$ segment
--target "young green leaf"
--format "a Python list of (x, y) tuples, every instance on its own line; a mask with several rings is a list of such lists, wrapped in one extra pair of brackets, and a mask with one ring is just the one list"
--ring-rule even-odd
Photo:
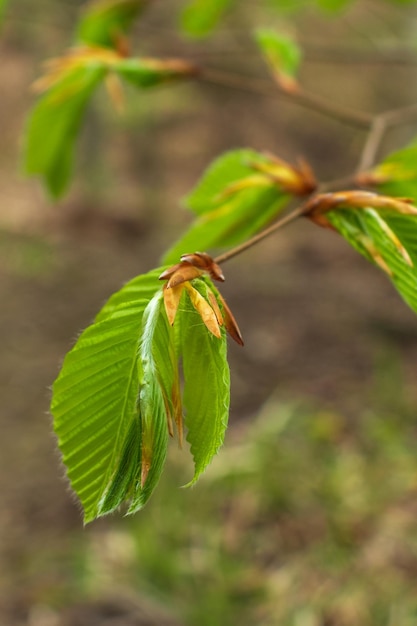
[(0, 0), (0, 24), (3, 19), (9, 0)]
[(76, 39), (81, 42), (90, 45), (95, 45), (114, 48), (117, 48), (121, 38), (125, 36), (135, 20), (149, 0), (94, 0), (88, 3), (79, 22), (76, 34)]
[(96, 62), (84, 67), (79, 67), (69, 72), (46, 93), (42, 96), (34, 107), (27, 123), (25, 147), (25, 169), (28, 174), (40, 175), (44, 180), (52, 196), (56, 198), (62, 195), (68, 186), (73, 164), (73, 152), (74, 144), (83, 116), (87, 104), (92, 94), (105, 75), (107, 69), (101, 64)]
[(215, 161), (206, 171), (194, 190), (185, 199), (185, 205), (199, 217), (185, 234), (168, 252), (164, 258), (164, 262), (173, 263), (182, 254), (196, 249), (205, 250), (212, 248), (235, 245), (259, 231), (279, 214), (288, 203), (292, 195), (304, 195), (309, 193), (316, 187), (314, 177), (308, 165), (303, 163), (295, 167), (272, 155), (259, 153), (249, 149), (242, 149), (227, 153)]
[[(28, 122), (25, 150), (25, 168), (28, 173), (42, 176), (52, 196), (58, 198), (65, 192), (71, 176), (74, 145), (86, 106), (96, 87), (105, 77), (115, 79), (119, 76), (139, 87), (151, 87), (158, 84), (194, 75), (195, 67), (183, 61), (172, 59), (165, 60), (149, 59), (124, 59), (114, 51), (105, 48), (84, 46), (69, 50), (65, 55), (48, 63), (47, 72), (34, 84), (37, 89), (45, 92), (33, 109)], [(110, 92), (119, 104), (119, 84), (116, 84), (117, 92)], [(107, 86), (115, 86), (114, 81)]]
[(148, 58), (130, 58), (128, 59), (121, 59), (113, 66), (113, 70), (122, 78), (137, 87), (142, 88), (146, 88), (173, 81), (193, 77), (197, 71), (194, 65), (179, 59), (167, 59), (163, 60)]
[(364, 182), (374, 184), (380, 192), (386, 195), (411, 198), (417, 203), (417, 142), (413, 142), (405, 148), (389, 155), (371, 171), (363, 174)]
[(350, 0), (316, 0), (317, 4), (319, 8), (325, 11), (331, 12), (335, 12), (339, 11), (343, 9), (353, 2)]
[(269, 153), (261, 153), (251, 149), (238, 149), (226, 153), (215, 160), (207, 169), (194, 189), (185, 199), (185, 206), (198, 215), (201, 215), (219, 207), (225, 201), (239, 191), (243, 192), (275, 186), (279, 189), (295, 195), (302, 195), (310, 193), (314, 188), (315, 184), (314, 176), (306, 164), (302, 163), (299, 167), (295, 167)]
[[(160, 366), (160, 358), (155, 366), (155, 355), (150, 349), (162, 352), (167, 346), (167, 335), (156, 313), (159, 300), (152, 300), (160, 287), (159, 270), (134, 279), (110, 299), (91, 326), (84, 331), (73, 348), (66, 357), (61, 371), (53, 387), (52, 409), (55, 430), (71, 484), (83, 506), (86, 523), (115, 509), (126, 499), (132, 500), (134, 511), (147, 500), (158, 478), (165, 456), (165, 436), (162, 425), (163, 417), (162, 383), (150, 381), (151, 376)], [(147, 453), (152, 452), (147, 477), (143, 472), (142, 440), (144, 433), (148, 444)], [(149, 425), (151, 404), (155, 408), (154, 431)], [(155, 450), (149, 450), (153, 441)], [(154, 309), (148, 304), (152, 301)]]
[(414, 264), (417, 260), (417, 217), (412, 215), (403, 215), (389, 211), (378, 211), (370, 207), (360, 211), (352, 209), (343, 208), (328, 212), (326, 216), (329, 221), (351, 245), (371, 262), (380, 267), (389, 277), (403, 298), (413, 310), (417, 312), (417, 268)]
[[(184, 377), (183, 403), (186, 411), (185, 422), (188, 432), (187, 437), (195, 465), (195, 473), (190, 485), (195, 482), (208, 465), (223, 443), (228, 420), (230, 397), (230, 375), (227, 360), (227, 345), (225, 329), (222, 329), (220, 338), (215, 337), (206, 327), (202, 321), (199, 313), (188, 298), (183, 298), (181, 315), (176, 319)], [(211, 287), (211, 283), (202, 279), (195, 279), (193, 285), (204, 299), (209, 302), (208, 291)]]
[[(141, 458), (140, 477), (128, 512), (133, 513), (140, 509), (150, 497), (159, 480), (165, 462), (168, 439), (168, 417), (167, 412), (173, 388), (175, 376), (172, 370), (174, 362), (168, 357), (173, 347), (173, 333), (167, 322), (166, 316), (162, 312), (162, 290), (159, 290), (149, 303), (144, 312), (139, 358), (140, 376), (139, 404), (141, 419)], [(177, 371), (178, 367), (176, 361), (174, 365)]]
[(168, 251), (164, 257), (164, 263), (172, 263), (182, 254), (194, 249), (206, 250), (235, 245), (246, 239), (269, 223), (285, 208), (289, 201), (289, 196), (283, 194), (271, 185), (270, 187), (265, 189), (253, 189), (242, 192), (224, 202), (218, 207), (196, 219), (189, 229)]
[(302, 56), (301, 50), (294, 40), (287, 36), (270, 29), (258, 29), (255, 34), (256, 40), (261, 50), (272, 70), (275, 77), (282, 88), (286, 91), (292, 92), (297, 90), (298, 87), (296, 77)]
[(181, 26), (183, 31), (187, 34), (194, 37), (203, 37), (210, 33), (217, 25), (226, 12), (235, 4), (236, 0), (210, 0), (208, 3), (207, 0), (193, 0), (186, 5), (181, 15)]

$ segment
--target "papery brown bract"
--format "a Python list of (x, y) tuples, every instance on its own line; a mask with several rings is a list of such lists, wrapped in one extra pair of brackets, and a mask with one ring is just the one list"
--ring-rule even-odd
[(159, 280), (167, 280), (163, 293), (165, 308), (169, 324), (173, 326), (184, 287), (194, 307), (200, 315), (208, 330), (218, 338), (222, 337), (220, 328), (224, 325), (231, 337), (240, 345), (244, 345), (242, 335), (232, 312), (219, 292), (215, 293), (209, 288), (207, 293), (208, 301), (192, 286), (191, 281), (207, 273), (213, 280), (222, 281), (226, 280), (220, 267), (209, 254), (201, 252), (183, 254), (180, 262), (167, 269), (159, 276)]
[(195, 267), (187, 262), (183, 262), (176, 265), (162, 273), (159, 279), (162, 280), (168, 279), (167, 285), (167, 289), (170, 289), (188, 281), (190, 281), (202, 275), (203, 271)]
[(163, 291), (164, 304), (169, 324), (172, 326), (175, 320), (184, 287), (184, 283), (182, 283), (169, 289), (167, 284), (164, 286)]
[(317, 189), (317, 181), (310, 165), (303, 159), (299, 159), (298, 166), (294, 166), (271, 153), (264, 154), (270, 161), (252, 163), (251, 165), (254, 169), (263, 173), (268, 177), (270, 181), (275, 183), (285, 191), (294, 195), (303, 196), (310, 194)]
[(403, 199), (380, 195), (372, 192), (357, 190), (352, 191), (345, 191), (320, 194), (313, 197), (305, 206), (305, 210), (304, 214), (308, 217), (315, 217), (339, 208), (354, 209), (372, 209), (392, 211), (404, 215), (410, 215), (417, 216), (417, 208), (412, 205), (413, 201), (407, 198)]
[(214, 310), (204, 297), (190, 284), (186, 284), (185, 287), (190, 298), (191, 303), (199, 314), (203, 322), (209, 331), (216, 337), (220, 339), (221, 337), (221, 330)]
[(227, 331), (230, 335), (239, 345), (243, 346), (244, 344), (242, 335), (238, 325), (235, 318), (231, 311), (226, 302), (220, 293), (218, 293), (218, 297), (222, 305), (223, 309), (223, 315), (225, 326)]
[(215, 295), (212, 291), (208, 291), (208, 295), (210, 303), (211, 306), (216, 316), (219, 326), (223, 326), (224, 325), (224, 321), (223, 316), (218, 303), (217, 299)]
[(164, 280), (168, 279), (167, 288), (171, 288), (185, 282), (190, 281), (204, 274), (208, 274), (213, 279), (222, 282), (225, 280), (224, 276), (220, 267), (207, 253), (196, 252), (181, 255), (181, 262), (172, 266), (166, 270), (160, 275), (159, 279)]
[(189, 253), (181, 255), (181, 261), (189, 263), (195, 267), (200, 269), (208, 274), (215, 280), (222, 282), (225, 280), (224, 276), (220, 267), (213, 259), (211, 256), (206, 253), (202, 252), (196, 252), (194, 253)]

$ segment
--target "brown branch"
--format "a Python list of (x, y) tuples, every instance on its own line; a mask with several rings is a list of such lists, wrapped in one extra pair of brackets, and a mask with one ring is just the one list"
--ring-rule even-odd
[(214, 70), (202, 68), (196, 77), (200, 81), (239, 89), (247, 92), (274, 97), (284, 97), (299, 105), (332, 118), (340, 122), (363, 129), (367, 129), (371, 126), (373, 119), (372, 115), (365, 112), (359, 112), (331, 103), (326, 99), (301, 89), (297, 92), (291, 93), (285, 91), (275, 84), (265, 80), (232, 73), (219, 70)]
[(410, 49), (391, 48), (385, 51), (383, 55), (355, 49), (326, 48), (308, 44), (305, 46), (306, 54), (306, 63), (333, 65), (348, 65), (352, 66), (358, 64), (362, 66), (366, 65), (377, 66), (396, 66), (409, 67), (414, 69), (417, 64), (417, 59), (415, 53)]
[(362, 152), (357, 170), (359, 172), (365, 171), (372, 167), (376, 159), (377, 154), (382, 142), (388, 127), (387, 120), (385, 115), (380, 115), (375, 117), (372, 124)]
[(243, 243), (216, 257), (214, 261), (219, 264), (223, 263), (238, 255), (254, 246), (288, 224), (303, 216), (306, 210), (305, 205), (301, 205), (277, 221), (267, 228)]
[(387, 131), (391, 127), (409, 123), (417, 119), (417, 104), (410, 105), (386, 111), (375, 116), (372, 122), (360, 159), (357, 171), (358, 173), (370, 169), (375, 163), (377, 155)]

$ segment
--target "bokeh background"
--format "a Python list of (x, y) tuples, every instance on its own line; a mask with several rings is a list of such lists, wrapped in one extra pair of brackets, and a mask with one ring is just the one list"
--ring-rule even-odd
[[(75, 179), (67, 198), (54, 205), (38, 182), (22, 175), (21, 152), (26, 118), (34, 98), (29, 88), (46, 58), (59, 55), (70, 40), (81, 2), (67, 0), (11, 1), (1, 31), (0, 274), (0, 494), (0, 623), (8, 626), (143, 626), (147, 625), (414, 626), (417, 622), (417, 321), (383, 275), (355, 254), (340, 237), (304, 222), (294, 225), (227, 264), (224, 292), (241, 326), (246, 348), (231, 345), (232, 407), (226, 445), (195, 489), (179, 489), (191, 477), (188, 455), (171, 446), (167, 471), (147, 508), (132, 519), (114, 515), (83, 528), (81, 512), (65, 481), (48, 411), (50, 388), (65, 353), (110, 294), (129, 279), (156, 266), (164, 250), (191, 220), (181, 206), (181, 197), (190, 190), (213, 157), (236, 146), (270, 150), (287, 159), (308, 158), (322, 181), (342, 177), (355, 170), (365, 138), (364, 133), (275, 96), (265, 97), (227, 86), (185, 85), (143, 93), (127, 92), (125, 113), (117, 116), (102, 90), (93, 101), (78, 146)], [(414, 3), (361, 0), (331, 17), (306, 5), (298, 14), (283, 14), (259, 2), (241, 2), (209, 40), (193, 41), (177, 28), (181, 0), (154, 0), (134, 30), (133, 45), (142, 55), (191, 57), (211, 68), (268, 77), (250, 36), (252, 27), (275, 24), (296, 33), (306, 55), (301, 75), (305, 87), (347, 107), (376, 112), (417, 101), (417, 9)], [(386, 153), (413, 139), (417, 129), (409, 123), (388, 134), (381, 151)]]

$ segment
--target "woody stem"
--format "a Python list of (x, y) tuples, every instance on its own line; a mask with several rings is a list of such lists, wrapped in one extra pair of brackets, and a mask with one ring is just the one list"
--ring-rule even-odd
[(254, 246), (288, 224), (303, 216), (306, 211), (306, 205), (301, 205), (258, 234), (243, 243), (216, 257), (214, 261), (219, 264), (223, 263), (235, 257)]

